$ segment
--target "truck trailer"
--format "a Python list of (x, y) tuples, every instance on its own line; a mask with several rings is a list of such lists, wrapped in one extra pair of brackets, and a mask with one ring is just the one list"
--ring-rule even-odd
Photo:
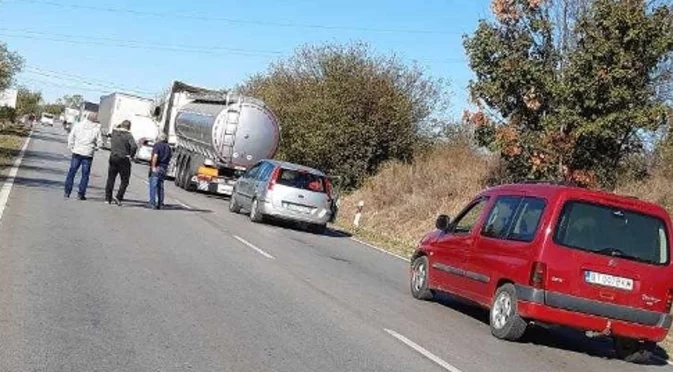
[(175, 184), (184, 189), (192, 191), (196, 190), (230, 196), (237, 179), (250, 167), (263, 159), (269, 159), (275, 156), (280, 140), (280, 126), (276, 117), (264, 102), (254, 98), (222, 91), (212, 90), (191, 86), (175, 80), (164, 98), (158, 104), (154, 111), (159, 127), (168, 137), (169, 143), (174, 149), (174, 156), (168, 170), (168, 176), (174, 178)]
[(149, 117), (153, 106), (153, 100), (129, 94), (116, 92), (109, 95), (101, 97), (98, 113), (98, 119), (101, 125), (101, 130), (104, 137), (104, 148), (109, 148), (109, 139), (113, 129), (123, 121), (128, 120), (132, 120), (132, 128), (134, 124), (132, 119), (137, 115), (142, 116)]

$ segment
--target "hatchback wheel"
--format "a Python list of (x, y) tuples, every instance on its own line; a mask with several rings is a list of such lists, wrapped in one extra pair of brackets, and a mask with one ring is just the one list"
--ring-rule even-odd
[(236, 214), (240, 213), (241, 209), (240, 204), (239, 206), (236, 200), (235, 195), (233, 192), (232, 194), (229, 201), (229, 211)]
[(651, 342), (643, 342), (633, 339), (620, 337), (616, 337), (614, 340), (614, 346), (618, 358), (630, 363), (642, 364), (647, 362), (651, 357), (655, 344)]
[(263, 214), (259, 212), (259, 207), (257, 199), (253, 199), (252, 205), (250, 209), (250, 219), (252, 222), (259, 223), (263, 222), (264, 218)]
[(524, 335), (527, 325), (525, 321), (518, 314), (516, 291), (514, 285), (508, 283), (500, 287), (496, 292), (495, 297), (490, 312), (490, 326), (492, 334), (497, 338), (512, 341), (517, 341)]
[(429, 262), (427, 256), (420, 256), (414, 260), (412, 264), (410, 285), (411, 289), (411, 293), (414, 298), (421, 300), (431, 300), (434, 296), (434, 291), (428, 288), (429, 276)]

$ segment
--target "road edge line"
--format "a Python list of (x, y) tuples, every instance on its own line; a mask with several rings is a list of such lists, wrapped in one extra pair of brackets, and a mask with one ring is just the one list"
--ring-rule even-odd
[(451, 372), (462, 372), (461, 370), (442, 359), (404, 336), (392, 330), (384, 328), (387, 333), (422, 355), (433, 362), (445, 369)]
[(252, 249), (263, 256), (269, 259), (275, 259), (275, 257), (266, 252), (244, 239), (236, 235), (231, 235), (238, 241)]
[(378, 247), (374, 245), (361, 240), (354, 237), (350, 237), (350, 240), (354, 241), (361, 244), (373, 249), (391, 256), (404, 261), (406, 262), (410, 262), (410, 259), (394, 253), (388, 251), (382, 248)]
[(14, 182), (28, 146), (31, 140), (33, 130), (31, 130), (28, 135), (19, 153), (14, 161), (10, 170), (7, 176), (7, 179), (2, 186), (0, 190), (0, 224), (2, 223), (2, 219), (7, 203), (8, 203), (10, 194), (14, 184)]

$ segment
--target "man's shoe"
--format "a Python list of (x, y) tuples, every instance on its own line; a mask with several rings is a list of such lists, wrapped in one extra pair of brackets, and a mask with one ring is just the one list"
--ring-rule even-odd
[(70, 195), (68, 194), (64, 194), (64, 199), (69, 199), (70, 197)]
[(123, 205), (122, 204), (120, 200), (116, 197), (114, 197), (113, 200), (113, 202), (119, 206)]
[(87, 200), (85, 196), (81, 195), (78, 195), (78, 200), (83, 201)]

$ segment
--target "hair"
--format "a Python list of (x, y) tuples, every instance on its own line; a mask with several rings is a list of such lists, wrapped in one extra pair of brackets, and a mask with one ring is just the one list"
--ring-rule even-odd
[(131, 122), (129, 120), (124, 120), (120, 125), (119, 123), (118, 128), (129, 130), (130, 130), (131, 126)]
[(167, 138), (168, 139), (166, 134), (162, 133), (157, 137), (157, 141), (160, 142), (167, 142)]
[(98, 122), (98, 117), (97, 113), (91, 112), (89, 112), (86, 116), (87, 119), (92, 122)]

